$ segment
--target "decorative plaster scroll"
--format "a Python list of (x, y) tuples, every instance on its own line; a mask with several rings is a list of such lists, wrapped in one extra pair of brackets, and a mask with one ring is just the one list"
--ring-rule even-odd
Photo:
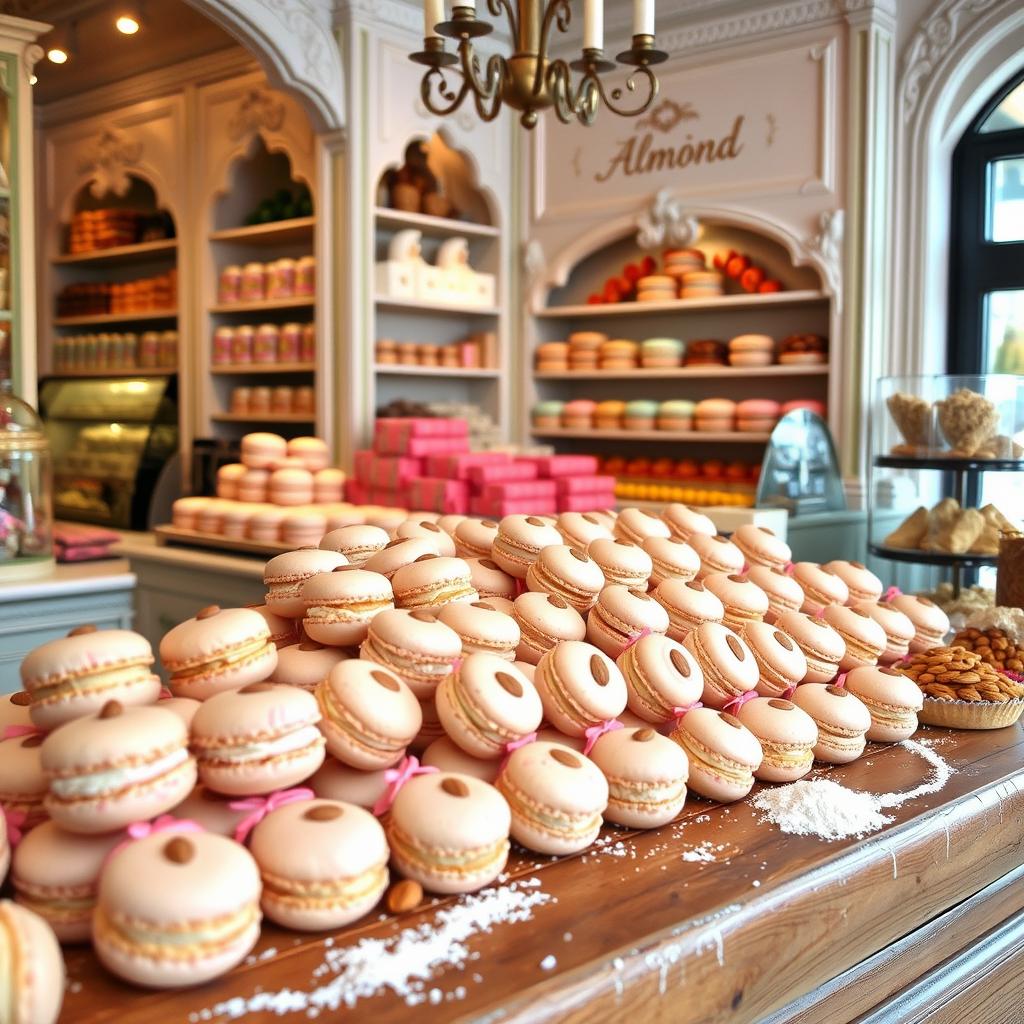
[(78, 163), (79, 174), (91, 174), (90, 192), (97, 199), (111, 193), (118, 196), (126, 195), (132, 185), (129, 169), (137, 166), (142, 155), (143, 147), (141, 142), (130, 137), (120, 129), (106, 129), (97, 138), (87, 153)]
[[(453, 124), (464, 133), (471, 133), (478, 123), (478, 119), (468, 110), (463, 108), (448, 116), (445, 121)], [(437, 115), (428, 110), (418, 94), (414, 103), (414, 110), (418, 116), (427, 120), (437, 119)]]
[(637, 242), (642, 249), (654, 249), (667, 245), (681, 247), (690, 245), (697, 237), (699, 226), (697, 218), (685, 214), (682, 202), (678, 199), (673, 199), (670, 190), (666, 188), (657, 192), (650, 206), (636, 218)]
[(236, 141), (264, 129), (270, 131), (278, 131), (283, 124), (285, 112), (284, 102), (263, 89), (255, 88), (247, 91), (239, 103), (236, 111), (228, 125), (228, 130), (232, 140)]
[(547, 263), (542, 246), (538, 239), (525, 240), (522, 246), (522, 267), (525, 279), (525, 290), (529, 291), (535, 282), (540, 280), (546, 269)]
[(842, 244), (844, 228), (844, 210), (838, 209), (821, 213), (818, 220), (819, 231), (809, 236), (802, 244), (803, 251), (824, 275), (839, 305), (842, 276)]
[(26, 81), (30, 81), (35, 66), (44, 55), (45, 51), (41, 45), (35, 44), (31, 44), (25, 48), (22, 58), (23, 62), (23, 71)]
[(961, 30), (977, 16), (995, 5), (1000, 0), (943, 0), (939, 7), (926, 19), (904, 52), (900, 101), (904, 120), (909, 120), (918, 104), (923, 86), (937, 66), (954, 45)]

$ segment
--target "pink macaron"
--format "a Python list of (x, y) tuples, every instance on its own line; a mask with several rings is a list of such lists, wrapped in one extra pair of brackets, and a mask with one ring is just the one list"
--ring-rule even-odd
[(487, 519), (465, 518), (456, 526), (453, 537), (457, 555), (465, 559), (474, 558), (490, 558), (492, 544), (498, 533), (498, 521)]
[(333, 551), (343, 554), (350, 565), (362, 566), (374, 555), (381, 551), (391, 542), (388, 532), (377, 527), (363, 524), (346, 526), (329, 532), (322, 537), (319, 543), (320, 549)]
[(245, 806), (246, 801), (239, 801), (238, 797), (219, 793), (202, 785), (197, 785), (182, 802), (177, 805), (169, 812), (172, 817), (178, 820), (194, 821), (206, 831), (233, 839), (239, 826), (252, 812)]
[(698, 510), (680, 503), (671, 503), (663, 509), (662, 516), (672, 535), (687, 542), (694, 534), (702, 534), (708, 536), (714, 536), (718, 532), (712, 519)]
[(754, 774), (759, 781), (776, 783), (794, 782), (808, 774), (813, 767), (814, 751), (818, 735), (817, 726), (809, 715), (791, 701), (774, 697), (760, 697), (747, 703), (737, 711), (737, 717), (757, 738), (762, 748), (763, 760)]
[(806, 614), (815, 615), (831, 604), (845, 605), (849, 598), (849, 589), (841, 577), (835, 573), (813, 562), (799, 562), (794, 564), (792, 574), (804, 592), (804, 602), (801, 609)]
[(536, 592), (527, 592), (516, 598), (513, 604), (513, 616), (520, 628), (521, 638), (516, 655), (517, 660), (537, 664), (545, 653), (562, 642), (583, 640), (586, 634), (587, 627), (582, 615), (560, 596)]
[(462, 654), (462, 639), (452, 628), (437, 619), (433, 613), (425, 610), (409, 610), (397, 609), (380, 613), (370, 622), (367, 636), (360, 648), (360, 659), (381, 666), (400, 678), (420, 701), (431, 698), (440, 682), (452, 671), (453, 664)]
[(350, 803), (368, 810), (373, 808), (384, 795), (390, 786), (389, 777), (390, 769), (362, 770), (347, 765), (328, 754), (320, 768), (303, 784), (319, 798)]
[(766, 433), (770, 432), (780, 417), (781, 407), (777, 401), (769, 399), (747, 399), (737, 403), (735, 412), (736, 418), (736, 429), (741, 432)]
[(602, 538), (612, 538), (612, 529), (596, 515), (589, 512), (580, 512), (570, 511), (561, 513), (558, 517), (556, 527), (563, 538), (565, 544), (581, 552), (585, 552), (592, 541)]
[(45, 737), (41, 734), (10, 737), (0, 743), (0, 815), (24, 833), (45, 821), (48, 816), (43, 803), (50, 786), (42, 765), (41, 747)]
[(658, 725), (670, 722), (701, 699), (704, 686), (703, 672), (693, 655), (681, 644), (661, 634), (651, 634), (640, 639), (619, 656), (616, 663), (627, 685), (627, 707), (644, 722)]
[(60, 1014), (66, 983), (65, 966), (57, 940), (48, 923), (30, 909), (8, 900), (1, 900), (0, 905), (0, 959), (5, 965), (5, 1020), (13, 1024), (55, 1024)]
[(716, 573), (737, 575), (741, 573), (745, 564), (745, 557), (738, 547), (725, 537), (717, 534), (711, 536), (701, 533), (693, 533), (687, 541), (697, 554), (701, 564), (695, 579), (702, 580), (705, 576)]
[(875, 666), (887, 647), (887, 638), (884, 628), (869, 615), (850, 607), (839, 605), (829, 605), (823, 611), (823, 618), (841, 637), (845, 644), (845, 652), (839, 663), (840, 671), (847, 671), (864, 666)]
[(632, 542), (641, 547), (645, 540), (652, 537), (666, 538), (672, 535), (668, 525), (656, 514), (640, 508), (631, 507), (622, 509), (615, 523), (613, 534), (616, 538)]
[(268, 483), (268, 500), (273, 504), (285, 506), (298, 506), (312, 503), (314, 490), (312, 473), (304, 468), (277, 468), (271, 473)]
[(164, 710), (172, 712), (180, 718), (187, 729), (191, 729), (191, 723), (196, 713), (201, 705), (201, 701), (191, 698), (183, 698), (171, 697), (162, 699), (159, 706)]
[(396, 607), (411, 609), (437, 609), (447, 603), (464, 601), (469, 602), (479, 600), (479, 595), (472, 585), (470, 568), (463, 559), (445, 556), (422, 555), (413, 562), (398, 569), (391, 578)]
[(847, 603), (854, 604), (863, 601), (870, 601), (874, 602), (880, 600), (884, 588), (881, 580), (864, 565), (856, 561), (832, 560), (821, 567), (837, 575), (846, 583), (849, 594)]
[(865, 735), (872, 724), (872, 718), (867, 708), (851, 690), (830, 684), (812, 683), (799, 686), (791, 699), (813, 719), (818, 729), (818, 739), (814, 749), (814, 756), (819, 761), (835, 764), (846, 764), (860, 757), (866, 745)]
[(839, 665), (845, 654), (845, 643), (842, 638), (826, 621), (798, 612), (785, 612), (776, 619), (776, 628), (793, 639), (805, 656), (807, 668), (803, 683), (826, 683), (835, 678), (839, 671)]
[(750, 568), (745, 575), (752, 582), (761, 588), (768, 597), (769, 609), (765, 614), (765, 621), (773, 623), (779, 615), (787, 611), (799, 611), (804, 603), (804, 593), (799, 583), (783, 570), (755, 565)]
[(777, 627), (766, 622), (750, 622), (743, 627), (740, 636), (750, 650), (758, 666), (759, 678), (756, 688), (761, 697), (784, 697), (803, 681), (807, 674), (807, 659), (795, 640)]
[(490, 601), (482, 600), (470, 604), (462, 602), (446, 605), (438, 612), (438, 620), (453, 630), (461, 639), (463, 656), (479, 653), (493, 654), (509, 662), (514, 661), (521, 638), (520, 627), (511, 615), (499, 610)]
[(294, 687), (263, 682), (219, 694), (206, 701), (193, 720), (191, 742), (198, 761), (199, 776), (204, 785), (220, 793), (242, 796), (267, 793), (297, 785), (315, 772), (324, 759), (324, 739), (317, 727), (320, 715), (315, 697), (307, 691)]
[(708, 799), (729, 802), (741, 799), (749, 793), (754, 783), (754, 772), (759, 769), (763, 758), (763, 751), (757, 738), (733, 715), (708, 708), (698, 708), (685, 715), (678, 723), (670, 738), (681, 747), (688, 757), (689, 765), (688, 784), (691, 790)]
[(425, 539), (434, 546), (438, 555), (446, 557), (456, 557), (456, 547), (452, 538), (435, 522), (421, 515), (408, 518), (400, 524), (395, 531), (395, 539), (409, 539), (414, 538)]
[(543, 549), (536, 560), (529, 567), (526, 579), (526, 587), (531, 591), (559, 595), (582, 614), (586, 614), (595, 602), (606, 581), (602, 568), (592, 556), (567, 545), (555, 544)]
[(457, 773), (471, 776), (491, 784), (495, 782), (502, 766), (501, 760), (474, 757), (463, 749), (448, 736), (444, 735), (433, 741), (424, 751), (421, 759), (423, 765), (436, 768), (440, 771)]
[(172, 809), (189, 794), (196, 782), (196, 762), (189, 754), (189, 733), (179, 716), (156, 707), (124, 707), (111, 700), (96, 714), (72, 721), (49, 735), (40, 750), (42, 768), (50, 786), (43, 805), (52, 819), (63, 828), (73, 832), (100, 833), (123, 828), (134, 822), (149, 820)]
[(868, 710), (871, 717), (871, 725), (865, 737), (871, 741), (889, 743), (899, 742), (912, 736), (918, 726), (918, 716), (923, 706), (923, 693), (915, 682), (903, 674), (891, 669), (865, 666), (852, 669), (846, 677), (845, 688), (858, 697)]
[(731, 540), (743, 553), (748, 569), (754, 566), (782, 569), (791, 561), (792, 553), (790, 547), (769, 529), (752, 523), (747, 523), (738, 527), (731, 536)]
[(659, 537), (647, 537), (643, 544), (643, 550), (651, 558), (652, 568), (648, 584), (652, 591), (667, 579), (680, 579), (685, 582), (695, 578), (700, 568), (700, 560), (696, 552), (688, 543), (676, 537)]
[(909, 653), (918, 653), (940, 645), (950, 630), (950, 620), (941, 608), (928, 598), (907, 594), (899, 594), (884, 603), (907, 616), (913, 624), (915, 632), (914, 637), (909, 644)]
[(329, 467), (330, 457), (329, 447), (326, 442), (320, 438), (303, 436), (290, 439), (287, 444), (287, 453), (288, 457), (301, 460), (305, 467), (312, 472), (319, 472)]
[(704, 679), (702, 702), (709, 707), (721, 709), (747, 692), (755, 689), (759, 680), (759, 667), (750, 649), (734, 632), (723, 625), (715, 623), (704, 623), (691, 632), (683, 643), (690, 652), (701, 669)]
[(378, 573), (391, 580), (398, 569), (410, 564), (425, 555), (437, 555), (436, 544), (424, 538), (400, 538), (388, 542), (382, 549), (371, 555), (363, 564), (364, 569)]
[(666, 633), (669, 627), (669, 616), (665, 608), (644, 590), (633, 589), (617, 584), (611, 584), (604, 588), (588, 617), (586, 631), (587, 640), (613, 658), (617, 658), (628, 646), (640, 637), (649, 633)]
[(882, 627), (886, 635), (886, 646), (878, 661), (883, 665), (890, 665), (903, 658), (907, 655), (911, 641), (915, 638), (916, 629), (911, 619), (892, 605), (880, 602), (863, 601), (851, 606), (856, 610), (870, 616)]
[(530, 566), (537, 558), (541, 550), (549, 545), (562, 543), (562, 537), (554, 525), (536, 516), (514, 514), (506, 516), (500, 520), (497, 534), (492, 544), (491, 557), (502, 569), (517, 579), (525, 580)]
[(22, 690), (0, 695), (0, 733), (8, 726), (28, 727), (32, 724), (30, 712), (31, 696), (27, 691)]
[(296, 621), (279, 616), (272, 612), (264, 605), (250, 606), (250, 610), (257, 612), (265, 621), (270, 632), (271, 639), (278, 649), (297, 643), (300, 639), (296, 627)]
[(703, 622), (723, 622), (725, 610), (721, 600), (700, 582), (695, 580), (668, 579), (659, 585), (652, 595), (667, 612), (669, 619), (667, 634), (671, 639), (682, 642), (689, 633)]
[(480, 599), (489, 601), (495, 598), (511, 603), (520, 593), (520, 582), (500, 568), (493, 560), (488, 558), (467, 558), (466, 562), (470, 569), (470, 579), (473, 587), (479, 595)]
[(301, 622), (306, 635), (314, 641), (336, 647), (356, 646), (365, 639), (371, 620), (380, 612), (394, 608), (394, 598), (391, 582), (383, 575), (355, 567), (342, 566), (329, 573), (319, 573), (302, 583), (301, 596), (307, 607)]
[(621, 671), (609, 656), (588, 643), (577, 641), (567, 641), (557, 645), (540, 659), (533, 682), (542, 701), (545, 720), (567, 736), (583, 737), (588, 730), (616, 718), (627, 707), (627, 687)]
[(255, 432), (244, 435), (241, 442), (241, 462), (250, 469), (266, 469), (281, 459), (287, 456), (288, 445), (285, 439), (276, 434), (261, 432)]
[(332, 572), (336, 567), (347, 564), (345, 557), (336, 552), (313, 549), (301, 549), (278, 555), (268, 561), (264, 569), (263, 580), (267, 589), (265, 601), (267, 607), (273, 614), (290, 619), (301, 619), (306, 612), (306, 604), (301, 593), (304, 582), (317, 574)]
[(745, 576), (719, 573), (711, 573), (703, 577), (703, 585), (721, 601), (724, 609), (723, 623), (738, 633), (749, 622), (762, 621), (770, 608), (767, 594)]
[(599, 568), (606, 582), (641, 589), (647, 588), (653, 568), (653, 561), (650, 555), (639, 545), (632, 541), (621, 538), (599, 538), (593, 541), (587, 549), (587, 555)]

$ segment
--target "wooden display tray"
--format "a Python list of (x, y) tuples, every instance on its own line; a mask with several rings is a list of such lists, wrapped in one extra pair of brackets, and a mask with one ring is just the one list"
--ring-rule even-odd
[(212, 549), (226, 552), (250, 554), (269, 558), (281, 553), (294, 550), (295, 546), (282, 543), (272, 544), (243, 539), (228, 538), (218, 534), (209, 534), (168, 525), (156, 526), (153, 531), (159, 545), (180, 545)]
[[(508, 868), (514, 878), (539, 880), (538, 889), (555, 899), (534, 909), (530, 922), (500, 923), (466, 941), (471, 954), (464, 969), (438, 969), (423, 990), (438, 989), (439, 1003), (409, 1007), (388, 990), (339, 1010), (322, 1009), (319, 1020), (393, 1022), (415, 1020), (531, 1022), (709, 1024), (843, 1024), (875, 1011), (871, 1022), (1017, 1021), (1023, 986), (1018, 957), (1024, 945), (1024, 767), (1024, 732), (1019, 727), (972, 733), (925, 729), (918, 732), (955, 770), (943, 789), (890, 810), (892, 824), (866, 838), (827, 843), (811, 836), (789, 836), (762, 822), (748, 801), (723, 807), (692, 797), (678, 823), (645, 833), (605, 829), (610, 844), (559, 860), (515, 854)], [(197, 989), (154, 993), (127, 986), (103, 970), (88, 947), (67, 949), (69, 984), (62, 1020), (82, 1024), (140, 1024), (237, 1019), (202, 1011), (225, 1001), (288, 988), (301, 993), (329, 983), (334, 976), (324, 963), (326, 935), (290, 933), (267, 924), (251, 959), (225, 977)], [(865, 757), (846, 767), (816, 772), (855, 790), (908, 792), (930, 778), (931, 766), (907, 748), (870, 745)], [(402, 929), (430, 923), (443, 900), (400, 918), (372, 916), (330, 938), (334, 949), (366, 937), (388, 939)], [(680, 855), (709, 842), (716, 863), (687, 862)], [(307, 1021), (302, 1010), (280, 1016), (254, 1012), (237, 1020)], [(892, 1007), (939, 1008), (959, 1008), (955, 1015), (897, 1013)]]

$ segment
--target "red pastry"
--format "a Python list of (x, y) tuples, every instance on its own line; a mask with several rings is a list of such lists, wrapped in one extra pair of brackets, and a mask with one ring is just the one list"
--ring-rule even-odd
[(738, 254), (729, 259), (725, 267), (725, 275), (734, 279), (739, 279), (743, 273), (750, 265), (749, 257), (741, 254)]
[(751, 266), (744, 271), (740, 277), (740, 283), (742, 288), (749, 292), (756, 292), (758, 288), (765, 278), (765, 272), (760, 268), (755, 266)]
[(766, 279), (758, 286), (758, 292), (762, 294), (778, 292), (782, 290), (782, 285), (778, 280), (772, 279)]

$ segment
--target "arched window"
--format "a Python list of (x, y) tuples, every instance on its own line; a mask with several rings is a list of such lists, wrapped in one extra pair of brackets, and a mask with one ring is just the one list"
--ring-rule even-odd
[(1010, 372), (1024, 374), (1024, 69), (998, 91), (967, 130), (954, 151), (952, 167), (952, 201), (950, 247), (948, 369), (949, 373)]

